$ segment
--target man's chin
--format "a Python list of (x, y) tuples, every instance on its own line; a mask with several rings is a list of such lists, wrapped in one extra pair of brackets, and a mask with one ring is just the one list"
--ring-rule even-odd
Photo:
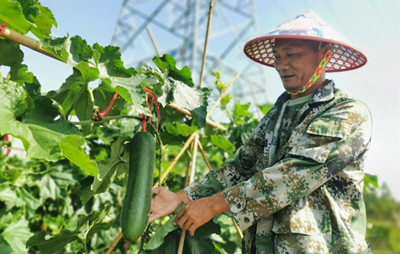
[(296, 87), (298, 86), (292, 87), (294, 86), (286, 85), (284, 83), (284, 88), (287, 92), (292, 93), (294, 93), (300, 90), (300, 88)]

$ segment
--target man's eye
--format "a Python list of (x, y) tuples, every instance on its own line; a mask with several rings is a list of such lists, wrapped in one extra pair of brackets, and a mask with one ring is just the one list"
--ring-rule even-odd
[(287, 54), (288, 57), (292, 57), (298, 54), (292, 53), (291, 54)]

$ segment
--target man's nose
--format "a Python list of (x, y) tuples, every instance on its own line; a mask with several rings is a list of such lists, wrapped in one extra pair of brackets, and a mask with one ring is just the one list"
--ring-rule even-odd
[(278, 71), (286, 70), (288, 67), (288, 62), (286, 58), (284, 57), (280, 57), (280, 58), (275, 60), (275, 69)]

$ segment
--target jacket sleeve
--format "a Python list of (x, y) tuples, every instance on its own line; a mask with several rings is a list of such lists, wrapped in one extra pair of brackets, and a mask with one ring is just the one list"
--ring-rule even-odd
[(238, 149), (233, 160), (228, 161), (221, 167), (208, 173), (201, 179), (193, 183), (184, 189), (189, 198), (192, 200), (213, 195), (248, 179), (255, 174), (254, 165), (257, 158), (256, 157), (257, 150), (262, 150), (264, 143), (262, 128), (264, 130), (265, 120), (269, 118), (267, 114), (260, 122), (260, 123), (255, 129), (249, 141)]
[(289, 146), (285, 157), (274, 165), (257, 172), (250, 178), (224, 190), (225, 200), (234, 214), (239, 226), (243, 230), (247, 228), (263, 217), (267, 217), (271, 215), (295, 201), (311, 193), (329, 180), (332, 176), (341, 171), (365, 152), (369, 146), (371, 131), (371, 121), (369, 112), (365, 105), (356, 101), (348, 101), (339, 104), (318, 116), (301, 132), (293, 131)]
[(254, 150), (254, 142), (252, 138), (250, 141), (238, 149), (233, 160), (227, 161), (224, 165), (217, 169), (209, 172), (201, 179), (193, 183), (189, 186), (185, 188), (185, 192), (191, 200), (200, 199), (198, 198), (207, 197), (222, 191), (227, 188), (231, 187), (239, 183), (248, 179), (252, 176), (251, 170), (255, 155)]

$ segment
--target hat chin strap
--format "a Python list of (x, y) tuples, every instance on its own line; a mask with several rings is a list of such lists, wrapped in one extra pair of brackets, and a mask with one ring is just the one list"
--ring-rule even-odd
[(333, 55), (334, 49), (334, 47), (333, 47), (325, 53), (324, 57), (319, 64), (315, 70), (313, 74), (306, 84), (303, 87), (303, 88), (295, 92), (290, 92), (288, 91), (286, 92), (292, 95), (298, 95), (298, 94), (306, 92), (318, 79), (321, 75), (327, 64)]

